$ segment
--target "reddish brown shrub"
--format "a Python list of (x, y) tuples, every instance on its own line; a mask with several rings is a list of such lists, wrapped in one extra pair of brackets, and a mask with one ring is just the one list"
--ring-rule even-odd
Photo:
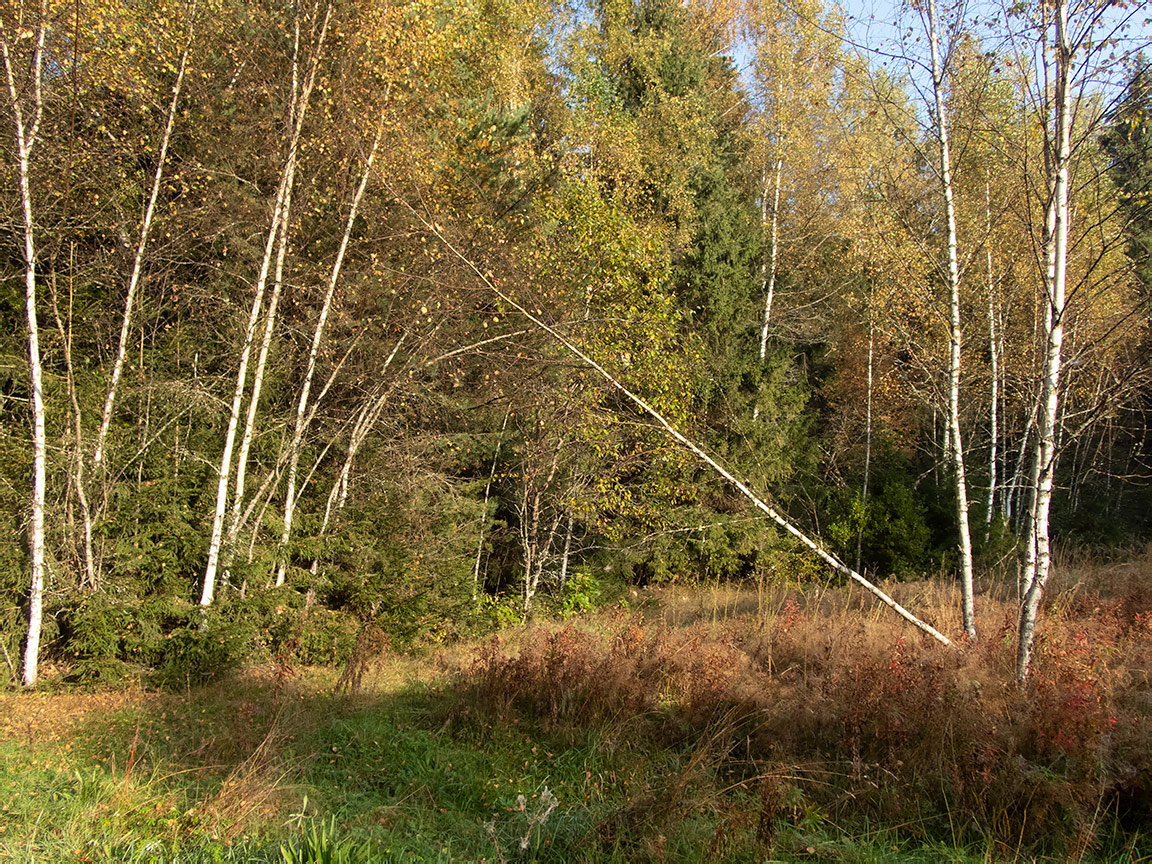
[[(868, 817), (930, 838), (953, 837), (997, 843), (1009, 857), (1025, 849), (1065, 853), (1088, 848), (1102, 811), (1108, 807), (1147, 830), (1152, 824), (1152, 759), (1146, 743), (1152, 731), (1152, 696), (1148, 684), (1152, 645), (1147, 591), (1105, 598), (1080, 590), (1048, 605), (1037, 644), (1032, 684), (1023, 692), (1014, 685), (1015, 603), (982, 602), (979, 642), (954, 651), (924, 640), (888, 618), (869, 617), (824, 595), (820, 610), (810, 610), (799, 596), (785, 598), (772, 620), (734, 619), (721, 626), (647, 627), (637, 618), (617, 618), (608, 637), (577, 629), (528, 631), (514, 656), (506, 656), (499, 641), (488, 644), (473, 665), (468, 685), (475, 704), (496, 714), (527, 713), (554, 725), (627, 723), (654, 745), (709, 747), (708, 769), (725, 773), (725, 783), (767, 789), (763, 777), (792, 777), (808, 801), (841, 819)], [(767, 843), (784, 791), (773, 779), (757, 829)], [(656, 805), (638, 803), (637, 814)]]

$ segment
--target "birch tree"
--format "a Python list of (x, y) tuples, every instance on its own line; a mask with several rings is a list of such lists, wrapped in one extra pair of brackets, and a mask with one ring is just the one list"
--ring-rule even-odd
[[(37, 681), (46, 569), (44, 532), (47, 452), (43, 379), (37, 312), (37, 278), (36, 233), (31, 182), (32, 155), (38, 139), (44, 106), (42, 79), (45, 44), (48, 26), (48, 0), (41, 0), (37, 7), (20, 4), (14, 18), (0, 14), (0, 54), (3, 58), (16, 158), (22, 217), (26, 322), (28, 331), (28, 356), (32, 403), (33, 472), (28, 539), (31, 573), (27, 635), (22, 678), (25, 687), (34, 687)], [(31, 43), (31, 57), (21, 57), (23, 44)], [(22, 59), (27, 63), (27, 71), (20, 69)]]
[[(231, 515), (223, 553), (225, 569), (229, 567), (244, 519), (242, 512), (249, 456), (253, 440), (269, 351), (275, 329), (284, 280), (284, 269), (291, 227), (291, 210), (298, 156), (291, 151), (286, 169), (286, 185), (279, 224), (275, 229), (278, 235), (272, 295), (265, 316), (264, 329), (257, 360), (244, 428), (238, 454)], [(289, 126), (295, 125), (300, 93), (299, 67), (300, 47), (300, 25), (298, 17), (294, 22), (293, 54), (291, 92), (288, 116)]]
[[(781, 263), (780, 246), (782, 224), (790, 214), (781, 211), (781, 195), (792, 199), (789, 208), (798, 209), (797, 188), (815, 179), (810, 174), (821, 161), (828, 163), (829, 112), (834, 110), (836, 66), (843, 57), (839, 42), (842, 25), (839, 13), (825, 10), (817, 0), (783, 4), (769, 0), (759, 0), (748, 8), (747, 28), (755, 52), (752, 73), (758, 115), (753, 128), (755, 157), (760, 163), (759, 199), (761, 231), (764, 238), (759, 277), (763, 308), (760, 320), (759, 357), (762, 364), (767, 358), (768, 340)], [(799, 250), (791, 251), (791, 259), (799, 259)], [(788, 237), (793, 245), (798, 237)]]
[(1122, 12), (1117, 19), (1107, 6), (1056, 0), (1035, 18), (1029, 40), (1018, 38), (1016, 60), (1021, 73), (1035, 69), (1036, 78), (1030, 89), (1035, 113), (1043, 128), (1043, 226), (1039, 260), (1042, 289), (1044, 350), (1036, 415), (1036, 439), (1032, 455), (1029, 518), (1020, 583), (1021, 599), (1015, 676), (1022, 685), (1029, 677), (1039, 606), (1051, 573), (1051, 508), (1058, 454), (1065, 333), (1068, 318), (1071, 221), (1074, 213), (1070, 204), (1073, 163), (1077, 150), (1095, 146), (1094, 135), (1103, 115), (1090, 104), (1088, 88), (1111, 60), (1105, 52), (1113, 51), (1132, 11)]
[(287, 155), (274, 200), (261, 263), (244, 337), (229, 416), (229, 420), (218, 472), (216, 503), (200, 602), (201, 607), (210, 605), (214, 598), (217, 572), (222, 544), (224, 519), (227, 511), (228, 489), (235, 438), (246, 387), (247, 370), (258, 322), (260, 317), (275, 241), (282, 223), (282, 214), (287, 198), (291, 172), (290, 168), (294, 165), (307, 110), (315, 83), (333, 9), (328, 5), (317, 35), (305, 84), (300, 94), (299, 105), (291, 130)]
[[(468, 268), (482, 285), (597, 374), (611, 387), (656, 423), (666, 435), (727, 482), (756, 508), (825, 563), (865, 589), (881, 602), (924, 633), (944, 645), (952, 645), (951, 641), (929, 623), (917, 617), (877, 586), (838, 559), (820, 543), (810, 537), (698, 444), (687, 437), (666, 417), (642, 397), (623, 384), (618, 378), (565, 335), (545, 322), (504, 290), (457, 246), (439, 227), (424, 220), (425, 228), (435, 235), (448, 251)], [(415, 217), (420, 218), (419, 213), (408, 205)]]
[(104, 458), (105, 445), (112, 417), (119, 384), (122, 376), (136, 295), (143, 269), (144, 260), (156, 206), (161, 187), (168, 149), (174, 128), (190, 50), (194, 36), (196, 5), (193, 1), (189, 14), (187, 38), (179, 61), (179, 65), (160, 145), (156, 169), (152, 179), (151, 190), (140, 228), (125, 298), (116, 358), (111, 372), (101, 417), (100, 426), (93, 454), (93, 464), (99, 468)]
[(373, 140), (354, 196), (332, 268), (328, 278), (326, 290), (314, 331), (304, 379), (299, 395), (292, 438), (289, 448), (289, 459), (282, 530), (279, 546), (278, 563), (275, 583), (277, 587), (283, 585), (287, 569), (287, 554), (296, 502), (296, 478), (302, 441), (307, 429), (306, 415), (312, 382), (325, 329), (354, 224), (372, 172), (374, 162), (384, 129), (384, 114), (381, 113)]
[(936, 0), (927, 0), (927, 19), (925, 23), (930, 45), (935, 130), (939, 156), (939, 180), (944, 201), (947, 227), (947, 278), (949, 297), (948, 430), (953, 466), (960, 559), (963, 624), (968, 637), (975, 640), (972, 556), (963, 438), (960, 422), (961, 345), (962, 341), (959, 260), (956, 217), (948, 125), (944, 105), (945, 66), (941, 56), (940, 29)]

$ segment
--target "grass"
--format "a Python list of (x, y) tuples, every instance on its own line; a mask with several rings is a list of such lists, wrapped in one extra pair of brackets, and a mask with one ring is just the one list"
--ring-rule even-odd
[[(1058, 590), (1046, 611), (1034, 687), (1022, 695), (1011, 686), (1011, 638), (1003, 629), (1013, 607), (1004, 590), (989, 585), (979, 604), (981, 643), (954, 653), (922, 641), (852, 590), (662, 589), (635, 593), (630, 608), (603, 610), (574, 622), (548, 622), (420, 657), (385, 656), (374, 663), (361, 694), (338, 695), (335, 670), (310, 670), (281, 681), (271, 670), (251, 669), (216, 686), (183, 692), (47, 690), (0, 695), (0, 861), (348, 861), (845, 861), (1152, 860), (1149, 731), (1150, 605), (1143, 563)], [(956, 597), (950, 585), (929, 582), (891, 586), (899, 598), (940, 626), (954, 624)]]

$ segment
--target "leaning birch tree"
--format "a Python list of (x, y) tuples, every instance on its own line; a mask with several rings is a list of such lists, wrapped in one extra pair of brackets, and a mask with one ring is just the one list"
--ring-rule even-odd
[(222, 545), (224, 521), (227, 512), (228, 490), (235, 439), (246, 387), (248, 365), (260, 316), (275, 243), (282, 221), (282, 214), (287, 198), (292, 166), (295, 165), (303, 126), (322, 56), (332, 12), (329, 4), (318, 33), (306, 82), (301, 92), (289, 143), (288, 152), (276, 192), (262, 259), (244, 338), (221, 459), (217, 475), (217, 490), (215, 510), (200, 602), (200, 606), (209, 606), (213, 601)]
[(730, 471), (727, 467), (679, 430), (669, 419), (592, 357), (575, 342), (520, 303), (500, 285), (498, 277), (487, 273), (452, 241), (439, 225), (424, 218), (419, 211), (401, 199), (402, 203), (441, 244), (470, 271), (482, 286), (579, 360), (584, 366), (593, 371), (613, 389), (652, 420), (662, 432), (728, 483), (757, 509), (830, 567), (865, 589), (877, 599), (922, 632), (948, 647), (953, 643), (928, 622), (916, 616), (881, 589), (827, 550), (823, 544), (812, 538)]
[(329, 314), (359, 208), (371, 176), (375, 159), (385, 127), (385, 114), (381, 112), (373, 141), (352, 202), (338, 249), (328, 279), (326, 291), (314, 331), (304, 379), (299, 394), (290, 447), (282, 531), (279, 546), (277, 573), (275, 583), (277, 587), (284, 584), (288, 564), (286, 558), (297, 498), (296, 483), (301, 447), (308, 425), (307, 409), (313, 380)]

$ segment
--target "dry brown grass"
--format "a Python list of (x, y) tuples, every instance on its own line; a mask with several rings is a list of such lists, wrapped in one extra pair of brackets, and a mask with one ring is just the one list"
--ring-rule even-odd
[(859, 590), (843, 588), (745, 590), (726, 587), (688, 591), (673, 586), (637, 592), (630, 611), (602, 613), (580, 626), (530, 628), (484, 645), (466, 676), (476, 710), (502, 715), (529, 714), (549, 725), (600, 726), (652, 737), (659, 742), (710, 741), (708, 753), (717, 753), (716, 730), (724, 727), (723, 770), (753, 788), (766, 777), (789, 777), (826, 812), (900, 825), (913, 836), (976, 835), (1008, 855), (1041, 846), (1077, 856), (1087, 850), (1102, 818), (1152, 830), (1152, 717), (1152, 560), (1146, 557), (1134, 563), (1093, 569), (1080, 562), (1061, 561), (1040, 624), (1032, 681), (1022, 692), (1014, 681), (1016, 603), (1012, 584), (989, 579), (977, 603), (979, 641), (968, 645), (958, 627), (959, 594), (952, 585), (939, 580), (885, 586), (898, 600), (958, 641), (954, 651), (927, 640)]

